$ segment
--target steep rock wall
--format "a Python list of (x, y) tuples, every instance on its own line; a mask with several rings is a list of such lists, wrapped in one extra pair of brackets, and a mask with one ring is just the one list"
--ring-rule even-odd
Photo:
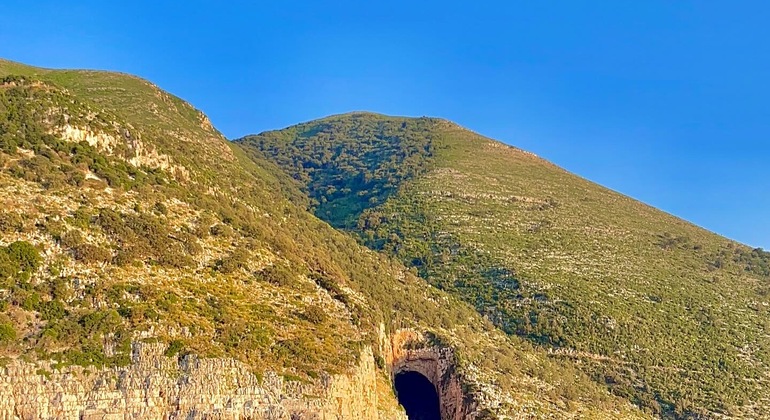
[(364, 350), (358, 366), (351, 374), (323, 377), (316, 385), (285, 381), (279, 374), (267, 373), (261, 379), (249, 372), (245, 365), (230, 359), (203, 359), (192, 356), (173, 358), (163, 356), (164, 344), (134, 343), (132, 353), (132, 364), (122, 368), (102, 369), (73, 367), (58, 371), (36, 364), (15, 360), (0, 369), (0, 419), (132, 419), (136, 418), (163, 419), (254, 419), (275, 420), (316, 419), (320, 420), (343, 419), (403, 419), (403, 413), (378, 413), (377, 373), (370, 348)]

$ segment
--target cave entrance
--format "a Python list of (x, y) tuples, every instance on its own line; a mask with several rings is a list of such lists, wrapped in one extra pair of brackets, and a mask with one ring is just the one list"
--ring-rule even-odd
[(410, 371), (405, 371), (397, 374), (394, 379), (394, 384), (399, 402), (404, 408), (409, 420), (441, 420), (440, 408), (438, 395), (434, 386), (427, 378), (418, 372)]

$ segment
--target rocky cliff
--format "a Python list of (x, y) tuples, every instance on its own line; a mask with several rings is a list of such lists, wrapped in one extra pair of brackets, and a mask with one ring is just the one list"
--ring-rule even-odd
[(190, 355), (175, 357), (164, 357), (165, 345), (158, 343), (133, 343), (131, 364), (127, 367), (103, 369), (73, 367), (58, 371), (47, 365), (13, 361), (0, 370), (0, 419), (131, 419), (135, 418), (298, 419), (404, 419), (403, 414), (398, 411), (392, 401), (378, 401), (383, 395), (377, 391), (384, 381), (375, 368), (371, 349), (364, 349), (358, 367), (349, 374), (322, 377), (316, 384), (289, 381), (271, 372), (261, 377), (251, 373), (245, 365), (232, 359), (205, 359)]

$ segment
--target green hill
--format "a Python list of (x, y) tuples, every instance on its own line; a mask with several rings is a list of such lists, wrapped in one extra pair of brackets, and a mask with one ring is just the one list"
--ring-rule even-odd
[(680, 418), (708, 418), (722, 415), (754, 417), (770, 412), (770, 335), (770, 253), (741, 245), (574, 175), (534, 155), (486, 138), (442, 119), (390, 117), (363, 112), (330, 117), (237, 140), (256, 159), (270, 158), (292, 177), (311, 200), (309, 208), (333, 226), (347, 230), (368, 247), (399, 259), (432, 285), (474, 306), (478, 312), (512, 337), (524, 338), (556, 359), (570, 361), (612, 392), (658, 415)]
[[(51, 360), (63, 371), (76, 364), (96, 368), (130, 366), (132, 341), (166, 342), (168, 356), (192, 354), (210, 358), (235, 358), (259, 375), (271, 370), (300, 383), (318, 383), (324, 376), (353, 370), (365, 347), (373, 348), (386, 394), (395, 401), (379, 344), (382, 335), (407, 327), (427, 335), (437, 345), (452, 347), (466, 398), (477, 400), (488, 416), (514, 415), (611, 417), (641, 416), (626, 401), (612, 396), (577, 369), (573, 360), (561, 360), (517, 337), (506, 337), (462, 300), (426, 284), (397, 260), (372, 251), (310, 214), (304, 193), (273, 162), (247, 154), (223, 137), (200, 111), (148, 82), (132, 76), (106, 72), (46, 70), (0, 60), (0, 353), (3, 363), (20, 360), (30, 364)], [(345, 194), (333, 200), (329, 212), (348, 209), (339, 219), (342, 226), (402, 191), (405, 180), (422, 177), (430, 148), (416, 148), (427, 136), (416, 134), (380, 152), (373, 150), (362, 172), (368, 192), (351, 201)], [(390, 158), (400, 168), (378, 173), (379, 164)], [(340, 190), (344, 194), (362, 191), (356, 183)]]

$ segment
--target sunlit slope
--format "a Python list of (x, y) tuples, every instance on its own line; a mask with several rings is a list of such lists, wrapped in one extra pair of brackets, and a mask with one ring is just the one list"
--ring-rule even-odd
[(370, 251), (306, 211), (307, 199), (282, 171), (268, 160), (247, 157), (239, 147), (226, 141), (204, 115), (187, 103), (136, 77), (108, 72), (46, 70), (0, 60), (0, 360), (54, 360), (60, 370), (76, 365), (112, 368), (129, 364), (132, 340), (167, 342), (167, 355), (191, 354), (238, 359), (256, 373), (277, 372), (290, 381), (317, 382), (327, 374), (349, 373), (368, 346), (373, 349), (387, 391), (388, 376), (379, 349), (381, 338), (399, 328), (413, 328), (456, 350), (458, 371), (469, 398), (481, 400), (490, 414), (610, 417), (640, 415), (632, 407), (598, 387), (569, 361), (555, 361), (523, 340), (510, 341), (464, 302), (428, 286), (396, 260)]
[[(368, 246), (395, 255), (432, 284), (463, 299), (509, 334), (523, 337), (552, 351), (554, 357), (574, 360), (597, 381), (610, 387), (615, 393), (666, 416), (732, 414), (753, 416), (770, 410), (767, 361), (770, 356), (770, 256), (765, 252), (748, 248), (572, 174), (529, 153), (483, 137), (451, 123), (434, 118), (409, 119), (358, 113), (331, 117), (239, 140), (253, 155), (270, 157), (301, 183), (316, 205), (316, 215), (353, 232)], [(388, 150), (375, 162), (373, 151)], [(330, 202), (337, 204), (330, 215), (328, 206)]]

